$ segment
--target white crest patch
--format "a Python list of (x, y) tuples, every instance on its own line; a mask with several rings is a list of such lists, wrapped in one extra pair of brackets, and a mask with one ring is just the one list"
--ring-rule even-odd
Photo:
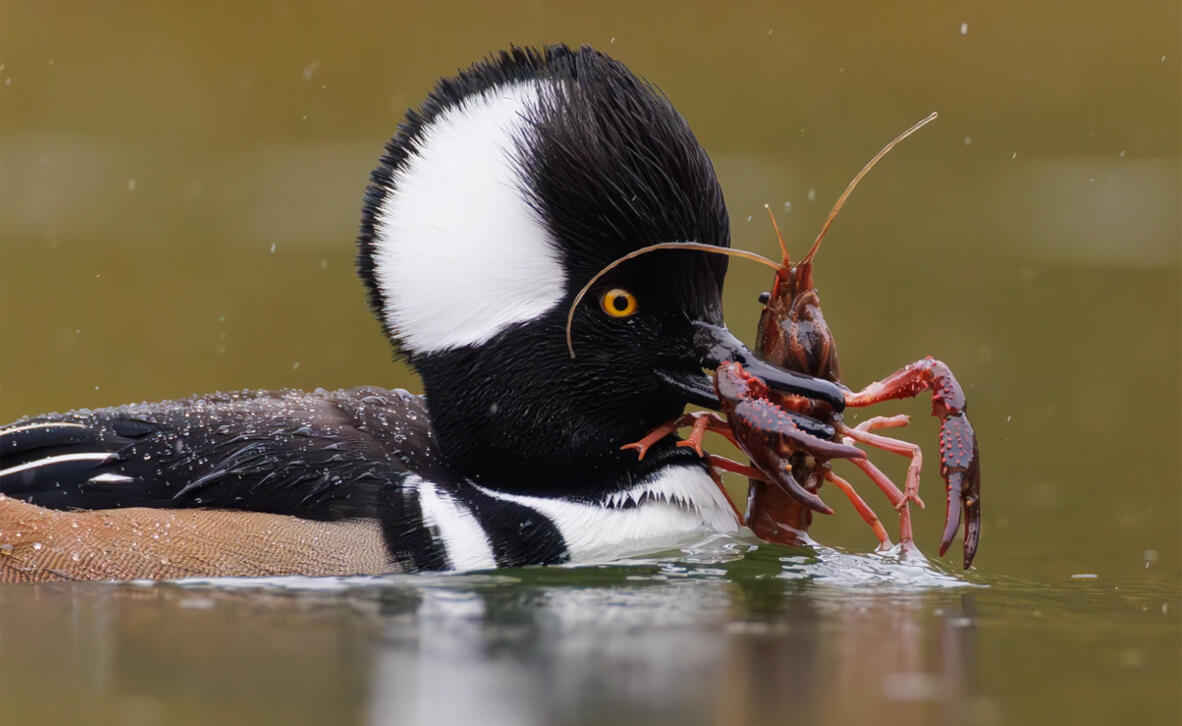
[(554, 90), (535, 81), (494, 87), (440, 113), (419, 135), (417, 148), (394, 175), (392, 187), (375, 214), (374, 275), (386, 301), (385, 322), (410, 352), (425, 353), (484, 343), (507, 326), (540, 317), (562, 299), (566, 280), (556, 244), (524, 193), (518, 145), (528, 128), (527, 116), (537, 108), (543, 94)]
[(695, 544), (711, 534), (737, 532), (740, 526), (729, 504), (705, 470), (698, 467), (666, 467), (646, 481), (630, 489), (612, 494), (602, 503), (585, 503), (559, 499), (517, 495), (481, 488), (488, 495), (529, 507), (551, 519), (563, 537), (573, 563), (601, 562)]

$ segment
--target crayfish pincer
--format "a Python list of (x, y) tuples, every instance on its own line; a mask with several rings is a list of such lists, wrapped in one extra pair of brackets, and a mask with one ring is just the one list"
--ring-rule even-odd
[[(913, 397), (926, 390), (932, 390), (932, 415), (940, 418), (940, 473), (947, 486), (946, 522), (939, 551), (941, 556), (946, 552), (960, 523), (962, 506), (964, 511), (964, 544), (965, 568), (970, 565), (978, 545), (980, 530), (980, 466), (977, 440), (972, 426), (965, 413), (966, 402), (962, 388), (946, 364), (929, 356), (904, 367), (885, 378), (869, 385), (859, 392), (846, 395), (846, 407), (868, 406), (887, 400)], [(893, 444), (906, 443), (871, 435)], [(877, 445), (863, 437), (863, 442)], [(914, 486), (918, 489), (918, 472)]]
[(814, 457), (825, 459), (839, 458), (862, 459), (866, 454), (854, 446), (815, 436), (805, 432), (790, 413), (770, 400), (770, 390), (763, 381), (747, 372), (740, 363), (726, 362), (716, 368), (715, 389), (737, 445), (770, 482), (814, 511), (831, 515), (834, 511), (814, 493), (804, 488), (793, 475), (792, 456), (798, 452), (804, 452)]

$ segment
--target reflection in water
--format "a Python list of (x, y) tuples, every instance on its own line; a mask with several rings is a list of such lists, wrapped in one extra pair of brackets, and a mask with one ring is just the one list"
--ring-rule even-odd
[[(943, 597), (933, 619), (931, 589), (919, 584), (863, 590), (858, 578), (821, 586), (802, 578), (805, 572), (832, 578), (850, 556), (830, 553), (806, 567), (757, 552), (741, 560), (715, 552), (713, 559), (701, 552), (685, 560), (602, 570), (604, 581), (595, 587), (577, 586), (587, 570), (519, 571), (520, 584), (474, 582), (460, 587), (423, 588), (414, 617), (397, 616), (387, 620), (371, 681), (370, 723), (393, 723), (411, 717), (418, 722), (499, 724), (636, 722), (779, 723), (786, 719), (825, 722), (840, 718), (859, 723), (889, 713), (911, 723), (964, 722), (958, 710), (972, 691), (973, 629), (959, 596)], [(946, 587), (954, 581), (923, 567), (924, 578)], [(887, 567), (867, 565), (885, 575)]]
[[(988, 588), (915, 559), (757, 545), (722, 539), (674, 557), (598, 567), (521, 569), (474, 575), (188, 581), (145, 585), (57, 584), (0, 587), (0, 722), (7, 723), (264, 723), (697, 724), (831, 723), (984, 724), (1006, 721), (1040, 722), (1058, 713), (1077, 723), (1101, 723), (1117, 711), (1148, 716), (1165, 714), (1160, 696), (1177, 678), (1177, 590), (1150, 587), (1113, 593), (1111, 584), (1090, 581), (1068, 589), (991, 579)], [(1145, 699), (1105, 688), (1123, 673), (1136, 672)], [(1066, 682), (1043, 676), (1070, 668), (1080, 675)], [(1092, 634), (1084, 649), (1077, 641), (1081, 621)], [(978, 641), (978, 627), (989, 627), (990, 638)]]
[(774, 723), (788, 714), (809, 722), (871, 723), (883, 718), (911, 724), (976, 722), (972, 713), (963, 712), (977, 688), (972, 665), (976, 656), (972, 623), (955, 601), (930, 613), (924, 597), (856, 596), (822, 616), (817, 600), (807, 597), (788, 598), (788, 621), (770, 625), (764, 623), (728, 628), (740, 636), (732, 639), (728, 652), (722, 722), (732, 723)]

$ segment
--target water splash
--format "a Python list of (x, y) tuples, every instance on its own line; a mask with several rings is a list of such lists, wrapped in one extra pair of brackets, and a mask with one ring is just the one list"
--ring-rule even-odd
[[(503, 569), (489, 572), (468, 572), (339, 577), (284, 576), (251, 578), (192, 578), (170, 581), (171, 585), (187, 588), (330, 594), (396, 588), (464, 590), (505, 586), (635, 587), (689, 580), (731, 583), (770, 578), (825, 588), (858, 589), (865, 592), (897, 593), (987, 587), (964, 574), (948, 572), (913, 548), (904, 551), (898, 546), (888, 552), (856, 553), (817, 544), (797, 548), (766, 544), (750, 536), (715, 535), (682, 550), (601, 563)], [(149, 586), (156, 583), (137, 580), (136, 585)]]

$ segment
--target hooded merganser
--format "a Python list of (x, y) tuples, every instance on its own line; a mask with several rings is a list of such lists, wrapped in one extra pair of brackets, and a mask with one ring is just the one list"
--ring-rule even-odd
[(372, 387), (335, 391), (244, 392), (27, 418), (0, 429), (0, 580), (160, 578), (282, 574), (364, 574), (594, 561), (688, 545), (712, 532), (732, 532), (741, 523), (700, 457), (668, 436), (640, 459), (620, 447), (677, 416), (688, 402), (719, 408), (705, 368), (736, 359), (777, 388), (843, 405), (837, 386), (762, 365), (723, 325), (720, 305), (726, 258), (695, 252), (640, 257), (603, 278), (573, 317), (574, 359), (567, 352), (564, 324), (574, 295), (595, 273), (621, 255), (657, 241), (697, 241), (729, 246), (728, 216), (712, 164), (684, 121), (664, 96), (619, 63), (592, 49), (557, 46), (541, 51), (513, 48), (442, 81), (391, 139), (365, 193), (357, 266), (383, 330), (422, 378), (426, 397)]

